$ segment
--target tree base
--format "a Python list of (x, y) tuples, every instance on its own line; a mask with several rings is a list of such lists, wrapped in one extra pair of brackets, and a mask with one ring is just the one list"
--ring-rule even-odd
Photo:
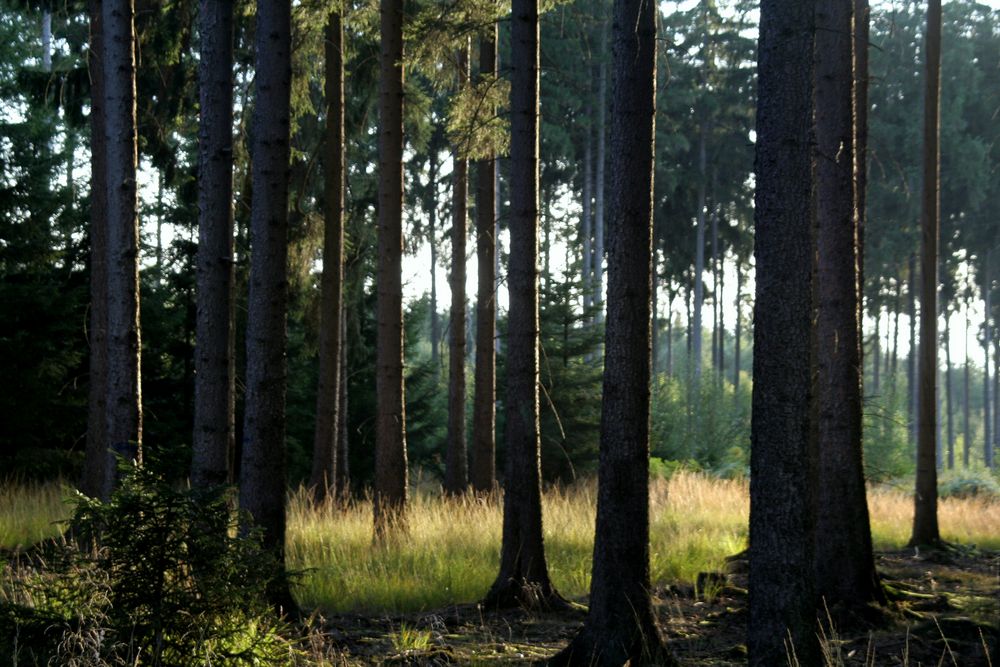
[(553, 612), (579, 611), (580, 607), (568, 601), (559, 594), (550, 583), (543, 584), (522, 579), (506, 578), (501, 578), (496, 581), (480, 604), (484, 609), (493, 610), (519, 608), (532, 611)]
[(613, 633), (600, 630), (596, 632), (590, 631), (586, 625), (567, 647), (543, 663), (549, 667), (622, 667), (627, 664), (631, 667), (645, 666), (678, 667), (680, 663), (666, 647), (655, 627), (637, 633), (637, 639), (627, 638), (624, 641)]

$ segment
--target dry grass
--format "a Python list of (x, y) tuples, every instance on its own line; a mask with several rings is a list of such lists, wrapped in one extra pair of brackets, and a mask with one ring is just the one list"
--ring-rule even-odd
[[(345, 509), (329, 504), (314, 508), (300, 491), (290, 498), (288, 520), (288, 566), (304, 572), (297, 592), (303, 604), (333, 611), (415, 611), (474, 601), (484, 594), (497, 573), (502, 517), (500, 504), (471, 498), (448, 500), (427, 492), (415, 493), (409, 510), (409, 532), (380, 547), (372, 544), (372, 510), (370, 502), (360, 501)], [(741, 550), (746, 545), (748, 501), (747, 484), (743, 481), (721, 480), (683, 471), (669, 480), (655, 480), (651, 497), (651, 573), (655, 583), (694, 582), (698, 572), (721, 569), (725, 557)], [(572, 598), (584, 596), (589, 588), (596, 489), (591, 482), (549, 489), (544, 496), (545, 541), (551, 575), (561, 593)], [(0, 488), (0, 547), (15, 548), (58, 533), (57, 521), (66, 517), (69, 510), (60, 484), (12, 485)], [(938, 517), (945, 540), (1000, 550), (1000, 502), (986, 499), (941, 499)], [(910, 495), (900, 490), (880, 488), (869, 492), (873, 533), (877, 549), (897, 549), (907, 544), (914, 506)]]

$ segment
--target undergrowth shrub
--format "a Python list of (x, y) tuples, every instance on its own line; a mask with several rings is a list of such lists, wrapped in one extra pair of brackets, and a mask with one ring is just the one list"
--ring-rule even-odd
[(5, 565), (0, 600), (0, 661), (20, 665), (259, 665), (292, 663), (297, 650), (288, 625), (272, 611), (263, 593), (279, 572), (276, 562), (260, 545), (256, 535), (236, 536), (236, 518), (225, 491), (178, 490), (147, 469), (131, 469), (107, 503), (79, 495), (71, 523), (72, 539), (51, 542), (28, 558)]
[(1000, 499), (1000, 485), (997, 481), (988, 471), (980, 470), (955, 470), (944, 473), (939, 480), (938, 488), (939, 496), (943, 498), (953, 497), (958, 498), (970, 498), (974, 497)]

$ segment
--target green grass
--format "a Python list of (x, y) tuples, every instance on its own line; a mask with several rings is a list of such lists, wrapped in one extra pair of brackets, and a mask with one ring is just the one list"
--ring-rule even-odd
[[(498, 572), (502, 513), (499, 503), (470, 498), (448, 499), (426, 492), (414, 493), (408, 514), (409, 531), (379, 546), (372, 543), (372, 503), (361, 500), (344, 509), (331, 504), (313, 507), (301, 492), (292, 495), (289, 503), (287, 556), (289, 568), (303, 572), (296, 594), (302, 604), (332, 612), (410, 612), (474, 602), (484, 595)], [(725, 558), (746, 546), (748, 501), (746, 483), (681, 471), (668, 480), (654, 480), (651, 491), (651, 574), (655, 584), (694, 582), (699, 572), (721, 570)], [(589, 591), (596, 490), (593, 481), (548, 490), (543, 497), (546, 550), (552, 580), (563, 595), (578, 599)], [(60, 484), (0, 486), (0, 547), (11, 548), (57, 534), (57, 523), (70, 513)], [(940, 500), (939, 513), (942, 535), (946, 540), (1000, 550), (1000, 501), (987, 498), (949, 498)], [(901, 549), (909, 539), (913, 508), (912, 496), (904, 491), (880, 488), (869, 493), (874, 541), (878, 549)]]
[(0, 548), (13, 549), (30, 545), (47, 538), (55, 537), (62, 532), (58, 522), (67, 519), (71, 513), (71, 507), (67, 503), (68, 493), (63, 484), (56, 482), (44, 484), (12, 482), (0, 485)]

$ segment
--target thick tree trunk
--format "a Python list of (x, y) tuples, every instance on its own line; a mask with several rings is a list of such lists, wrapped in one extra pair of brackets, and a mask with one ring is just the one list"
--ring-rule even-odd
[(812, 57), (815, 34), (814, 3), (797, 0), (762, 0), (760, 10), (756, 157), (755, 228), (756, 287), (751, 437), (749, 618), (748, 623), (748, 657), (751, 667), (785, 664), (789, 642), (801, 665), (822, 664), (816, 633), (816, 601), (814, 576), (815, 448), (811, 437), (813, 273), (812, 110), (813, 74)]
[(937, 515), (936, 425), (937, 353), (938, 344), (937, 327), (938, 251), (940, 204), (940, 163), (939, 154), (940, 120), (941, 0), (929, 0), (928, 9), (926, 44), (927, 70), (925, 94), (922, 207), (921, 220), (921, 275), (920, 288), (921, 306), (918, 396), (918, 429), (915, 510), (911, 545), (935, 544), (940, 542)]
[(854, 91), (852, 18), (853, 5), (842, 0), (816, 0), (815, 76), (816, 190), (817, 240), (816, 303), (816, 402), (819, 465), (818, 469), (815, 570), (817, 593), (831, 610), (884, 600), (875, 571), (863, 467), (862, 434), (862, 364), (858, 272), (859, 262), (853, 116)]
[(521, 606), (539, 608), (559, 607), (565, 604), (549, 579), (543, 543), (540, 468), (539, 389), (538, 210), (539, 142), (539, 29), (537, 0), (513, 0), (511, 36), (512, 51), (510, 116), (511, 121), (510, 251), (507, 279), (509, 298), (506, 409), (506, 433), (507, 464), (504, 485), (504, 507), (500, 570), (483, 603), (487, 607)]
[(605, 345), (597, 519), (589, 610), (582, 632), (549, 664), (599, 666), (677, 664), (666, 650), (657, 627), (650, 597), (648, 464), (651, 355), (650, 309), (652, 268), (652, 176), (654, 136), (656, 4), (639, 0), (617, 0), (614, 4), (614, 63), (611, 125), (611, 214), (608, 238), (608, 312)]
[(199, 75), (200, 122), (199, 127), (199, 241), (197, 259), (197, 303), (195, 366), (194, 432), (191, 483), (194, 488), (208, 488), (232, 482), (231, 453), (235, 445), (235, 415), (233, 411), (230, 345), (234, 280), (233, 201), (233, 4), (224, 0), (201, 0), (199, 15), (200, 42)]
[[(465, 493), (468, 486), (468, 475), (465, 406), (466, 307), (465, 300), (467, 211), (468, 189), (468, 160), (463, 157), (464, 147), (459, 147), (454, 151), (453, 170), (452, 268), (450, 278), (451, 299), (450, 322), (448, 402), (448, 417), (444, 490), (451, 494)], [(458, 56), (461, 81), (459, 85), (464, 88), (469, 84), (469, 43), (467, 39)]]
[[(132, 0), (106, 0), (102, 7), (103, 37), (105, 141), (106, 158), (107, 250), (107, 322), (107, 442), (114, 455), (141, 462), (142, 420), (141, 396), (138, 251), (139, 247), (138, 206), (136, 183), (137, 155), (134, 8)], [(101, 496), (109, 497), (116, 478), (115, 459), (109, 459), (106, 464)]]
[(693, 378), (695, 387), (699, 386), (702, 370), (702, 312), (704, 297), (704, 258), (706, 211), (706, 129), (703, 124), (699, 127), (698, 148), (699, 179), (697, 193), (697, 205), (695, 263), (692, 336)]
[[(245, 417), (240, 486), (240, 509), (246, 512), (251, 523), (262, 530), (263, 544), (284, 564), (286, 482), (285, 407), (287, 374), (286, 355), (288, 196), (290, 145), (291, 38), (290, 29), (290, 4), (279, 0), (258, 0), (255, 66), (257, 91), (253, 117), (251, 239), (252, 244), (246, 338), (247, 347)], [(267, 592), (272, 604), (288, 612), (296, 609), (286, 582), (280, 580)]]
[(314, 500), (321, 501), (329, 495), (336, 496), (341, 492), (336, 488), (339, 446), (341, 360), (344, 263), (345, 152), (344, 113), (345, 100), (343, 46), (344, 31), (340, 13), (330, 12), (325, 31), (325, 91), (327, 110), (324, 141), (324, 242), (319, 347), (319, 367), (312, 470), (310, 479)]
[(403, 527), (408, 488), (403, 363), (403, 333), (401, 262), (403, 246), (402, 225), (403, 181), (403, 30), (404, 0), (380, 0), (381, 32), (379, 103), (380, 112), (379, 173), (376, 368), (376, 422), (374, 520), (376, 537), (380, 537), (396, 524)]
[[(477, 161), (476, 166), (477, 182), (476, 210), (478, 279), (476, 317), (476, 363), (474, 384), (473, 429), (471, 483), (475, 493), (491, 493), (496, 488), (495, 462), (495, 371), (496, 352), (494, 344), (495, 326), (496, 276), (495, 263), (496, 255), (495, 220), (496, 190), (496, 159), (490, 158)], [(494, 24), (480, 41), (480, 75), (493, 76), (497, 70), (497, 45), (498, 27)]]
[(83, 468), (79, 484), (80, 491), (89, 497), (104, 497), (106, 471), (111, 462), (107, 454), (108, 449), (106, 412), (107, 388), (107, 278), (108, 264), (107, 247), (108, 239), (107, 216), (106, 159), (104, 120), (104, 106), (103, 37), (101, 0), (90, 0), (88, 7), (90, 23), (89, 73), (91, 84), (91, 105), (90, 120), (91, 142), (90, 227), (90, 304), (88, 338), (89, 348), (88, 413), (86, 446)]

